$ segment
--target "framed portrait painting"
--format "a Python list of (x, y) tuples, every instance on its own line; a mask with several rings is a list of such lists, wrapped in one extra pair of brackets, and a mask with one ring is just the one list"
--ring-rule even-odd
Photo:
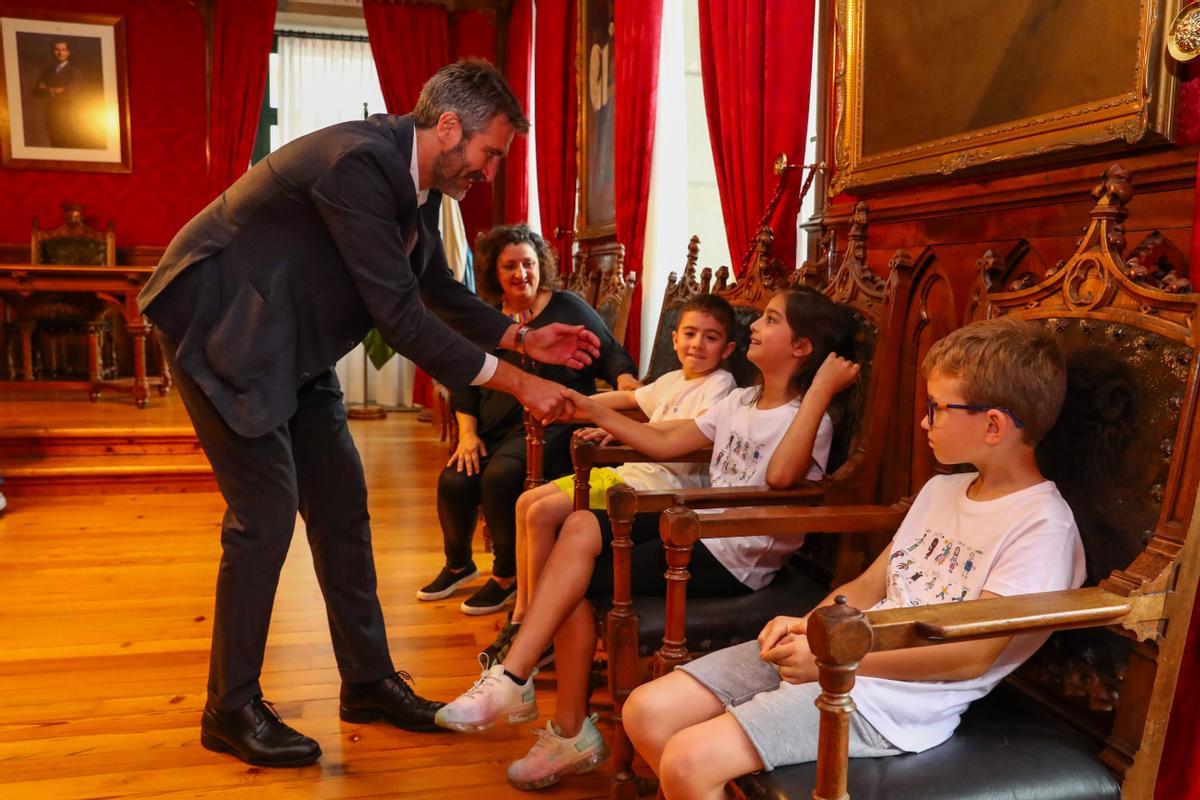
[(613, 0), (579, 0), (579, 101), (580, 189), (578, 231), (580, 239), (588, 239), (614, 235), (616, 230), (614, 154), (615, 138), (613, 93), (615, 80), (615, 63), (613, 59)]
[(10, 12), (0, 17), (0, 156), (3, 168), (121, 172), (131, 171), (131, 163), (124, 18), (117, 16), (36, 11), (27, 13)]

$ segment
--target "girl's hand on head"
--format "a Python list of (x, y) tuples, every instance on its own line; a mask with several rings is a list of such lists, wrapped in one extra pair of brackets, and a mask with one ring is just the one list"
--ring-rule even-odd
[(825, 390), (832, 396), (845, 389), (857, 380), (860, 370), (860, 365), (831, 352), (819, 368), (813, 379), (812, 387)]

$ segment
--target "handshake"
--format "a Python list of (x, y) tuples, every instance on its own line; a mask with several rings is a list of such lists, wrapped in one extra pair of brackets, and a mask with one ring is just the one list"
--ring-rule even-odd
[(596, 403), (589, 397), (554, 382), (534, 377), (529, 375), (523, 386), (517, 393), (517, 397), (533, 416), (544, 424), (555, 422), (579, 422), (588, 421), (593, 418)]

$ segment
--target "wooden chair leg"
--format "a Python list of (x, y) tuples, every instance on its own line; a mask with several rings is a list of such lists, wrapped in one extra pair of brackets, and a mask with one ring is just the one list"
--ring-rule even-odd
[(145, 349), (146, 339), (151, 327), (148, 323), (138, 322), (127, 325), (127, 331), (131, 334), (133, 347), (134, 375), (132, 390), (133, 397), (138, 408), (146, 408), (149, 403), (149, 383), (147, 378), (146, 355)]
[(544, 475), (544, 445), (545, 437), (544, 426), (527, 411), (524, 414), (525, 424), (527, 469), (525, 485), (526, 490), (536, 488), (545, 482)]
[(685, 627), (687, 584), (690, 578), (688, 570), (695, 540), (680, 540), (671, 534), (670, 517), (677, 509), (673, 508), (665, 512), (661, 522), (662, 539), (668, 568), (665, 576), (667, 583), (663, 643), (654, 656), (653, 673), (655, 678), (669, 673), (678, 665), (684, 663), (688, 656)]
[(493, 541), (489, 528), (480, 511), (479, 520), (481, 535), (482, 545), (485, 553), (489, 553), (493, 552)]
[[(871, 649), (872, 634), (863, 612), (848, 605), (845, 597), (839, 595), (834, 605), (821, 607), (810, 618), (808, 637), (818, 665), (818, 678), (822, 691), (816, 702), (820, 716), (816, 778), (813, 800), (849, 800), (847, 789), (849, 727), (855, 706), (850, 694), (855, 682), (855, 672), (861, 660)], [(829, 645), (836, 630), (839, 646), (835, 653)]]
[(103, 322), (91, 322), (87, 325), (89, 341), (88, 355), (89, 359), (89, 376), (90, 388), (89, 397), (94, 403), (101, 398), (102, 364), (102, 342)]
[(614, 586), (613, 605), (607, 616), (609, 685), (614, 707), (613, 714), (614, 733), (612, 750), (614, 770), (611, 796), (616, 800), (636, 800), (639, 793), (638, 779), (633, 770), (634, 750), (623, 728), (623, 706), (638, 681), (638, 619), (632, 603), (631, 574), (632, 527), (637, 505), (636, 493), (627, 486), (617, 486), (609, 491), (608, 507), (613, 531), (613, 556)]

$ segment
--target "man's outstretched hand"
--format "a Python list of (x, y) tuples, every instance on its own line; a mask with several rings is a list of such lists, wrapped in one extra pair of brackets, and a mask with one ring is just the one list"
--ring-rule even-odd
[(598, 337), (582, 325), (567, 325), (563, 323), (555, 323), (543, 327), (530, 330), (526, 335), (524, 343), (526, 353), (535, 360), (547, 364), (561, 364), (573, 369), (582, 369), (600, 356), (600, 343)]
[(564, 388), (559, 384), (526, 374), (514, 394), (524, 407), (538, 420), (545, 424), (562, 420), (569, 420), (576, 412), (569, 399), (564, 396)]

